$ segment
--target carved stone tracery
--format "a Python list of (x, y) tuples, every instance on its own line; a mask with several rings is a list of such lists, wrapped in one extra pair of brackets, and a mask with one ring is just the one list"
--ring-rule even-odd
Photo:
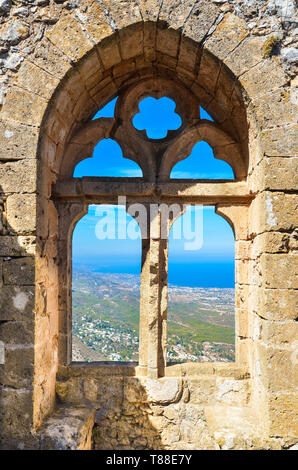
[[(220, 125), (205, 119), (200, 119), (200, 102), (194, 94), (180, 83), (162, 78), (153, 78), (144, 80), (132, 85), (120, 92), (115, 109), (115, 118), (100, 118), (87, 123), (71, 138), (65, 153), (61, 168), (61, 175), (67, 178), (71, 177), (75, 166), (82, 160), (92, 155), (95, 146), (104, 138), (114, 139), (120, 146), (123, 152), (123, 156), (136, 162), (142, 168), (144, 180), (150, 182), (169, 180), (171, 171), (174, 165), (189, 156), (194, 145), (201, 140), (206, 141), (213, 149), (215, 158), (222, 159), (232, 166), (237, 180), (245, 179), (247, 172), (245, 162), (241, 154), (241, 149), (239, 143), (222, 129)], [(151, 139), (147, 137), (146, 132), (137, 130), (133, 125), (132, 120), (139, 110), (138, 103), (149, 95), (157, 99), (166, 96), (176, 102), (176, 111), (182, 119), (182, 123), (178, 130), (169, 130), (166, 137), (162, 139)]]
[[(179, 83), (169, 79), (154, 77), (140, 81), (120, 91), (116, 105), (114, 118), (100, 118), (87, 123), (71, 137), (62, 160), (59, 179), (53, 189), (59, 216), (60, 234), (60, 271), (63, 280), (60, 295), (60, 324), (64, 326), (60, 332), (60, 363), (71, 363), (71, 241), (73, 228), (80, 217), (86, 213), (88, 204), (117, 203), (118, 196), (125, 195), (127, 199), (127, 208), (131, 202), (142, 202), (147, 207), (152, 203), (169, 205), (174, 202), (181, 205), (180, 215), (182, 216), (184, 204), (214, 204), (220, 214), (220, 207), (234, 207), (233, 216), (227, 219), (230, 224), (237, 225), (237, 214), (245, 209), (252, 197), (248, 192), (245, 179), (247, 170), (239, 143), (222, 129), (220, 124), (200, 118), (200, 101), (189, 89)], [(148, 210), (147, 231), (146, 237), (142, 232), (142, 262), (140, 308), (140, 331), (139, 372), (152, 378), (156, 378), (165, 374), (166, 367), (167, 291), (168, 238), (161, 237), (165, 229), (161, 223), (167, 223), (166, 231), (168, 236), (172, 220), (163, 221), (160, 210), (152, 220)], [(78, 178), (72, 177), (75, 166), (83, 159), (90, 158), (97, 143), (104, 138), (112, 138), (120, 145), (124, 157), (133, 160), (142, 168), (143, 178), (88, 177)], [(201, 140), (206, 141), (213, 149), (215, 158), (220, 158), (231, 165), (236, 178), (232, 181), (218, 180), (178, 180), (170, 179), (170, 173), (175, 164), (188, 157), (194, 145)], [(183, 119), (179, 129), (168, 131), (167, 136), (161, 139), (149, 139), (145, 131), (140, 131), (135, 128), (132, 121), (137, 112), (140, 101), (149, 96), (158, 99), (166, 95), (177, 103), (175, 111)]]

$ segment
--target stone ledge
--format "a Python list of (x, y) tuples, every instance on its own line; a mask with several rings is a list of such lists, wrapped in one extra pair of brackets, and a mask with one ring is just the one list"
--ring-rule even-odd
[[(146, 377), (146, 371), (135, 363), (88, 362), (90, 363), (78, 362), (66, 366), (60, 364), (57, 376), (57, 380), (64, 380), (73, 377), (89, 377), (98, 378), (106, 376), (114, 376), (127, 377), (131, 376), (138, 377)], [(249, 379), (250, 375), (245, 368), (241, 367), (235, 363), (210, 363), (194, 363), (176, 364), (168, 365), (165, 370), (165, 377), (172, 377), (177, 378), (182, 377), (206, 375), (212, 375), (224, 377), (232, 377), (237, 380)]]
[(37, 434), (40, 442), (40, 450), (91, 450), (92, 431), (94, 423), (94, 417), (95, 411), (91, 409), (82, 407), (71, 407), (59, 406), (52, 415), (47, 418)]

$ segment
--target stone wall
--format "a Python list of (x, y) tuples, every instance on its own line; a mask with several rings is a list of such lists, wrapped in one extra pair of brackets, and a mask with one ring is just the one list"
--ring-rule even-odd
[[(248, 407), (250, 395), (249, 382), (247, 376), (233, 366), (219, 367), (216, 371), (211, 364), (202, 364), (198, 375), (193, 375), (193, 371), (189, 370), (187, 375), (177, 378), (177, 368), (167, 372), (174, 377), (165, 377), (159, 380), (149, 379), (145, 377), (124, 375), (135, 373), (129, 366), (125, 371), (115, 366), (100, 370), (83, 370), (78, 365), (74, 371), (61, 367), (57, 381), (57, 395), (61, 403), (73, 406), (82, 403), (96, 410), (93, 440), (95, 449), (208, 449), (258, 447), (266, 445), (261, 436), (256, 434), (254, 427), (256, 418)], [(224, 424), (227, 413), (231, 418)], [(217, 422), (221, 420), (221, 429)], [(226, 414), (218, 413), (223, 410)]]
[[(0, 271), (0, 339), (4, 344), (4, 363), (0, 365), (0, 447), (5, 448), (87, 448), (91, 446), (91, 424), (95, 418), (93, 440), (96, 448), (234, 448), (292, 447), (297, 441), (297, 218), (297, 39), (297, 20), (294, 1), (268, 0), (231, 1), (105, 0), (64, 1), (52, 0), (0, 0)], [(75, 370), (59, 352), (70, 339), (65, 333), (65, 318), (58, 287), (69, 289), (69, 271), (60, 271), (62, 260), (59, 252), (58, 216), (51, 187), (66, 174), (63, 158), (72, 138), (99, 108), (128, 85), (151, 76), (169, 77), (178, 81), (195, 95), (226, 132), (237, 141), (247, 165), (247, 184), (253, 200), (243, 212), (243, 221), (235, 220), (231, 209), (219, 207), (218, 211), (239, 230), (235, 255), (239, 257), (236, 292), (237, 365), (229, 379), (215, 365), (212, 371), (170, 370), (171, 378), (147, 379), (143, 371), (136, 368), (129, 378), (123, 367), (116, 375), (112, 367), (109, 382), (105, 380), (106, 369), (88, 367)], [(69, 423), (62, 443), (55, 433), (63, 421)], [(115, 409), (105, 409), (99, 397), (109, 395)], [(254, 432), (245, 437), (239, 424), (241, 420)], [(228, 416), (234, 424), (230, 430), (224, 426)], [(69, 428), (79, 437), (79, 442), (71, 438)], [(130, 439), (123, 432), (128, 426), (130, 430)]]

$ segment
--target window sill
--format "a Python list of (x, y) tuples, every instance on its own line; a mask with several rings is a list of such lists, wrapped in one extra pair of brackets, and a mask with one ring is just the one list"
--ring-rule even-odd
[[(133, 362), (129, 363), (125, 362), (92, 362), (88, 363), (82, 362), (77, 362), (66, 365), (60, 365), (58, 372), (58, 376), (62, 378), (79, 377), (121, 376), (125, 377), (134, 376), (146, 376), (146, 369)], [(205, 375), (212, 375), (226, 377), (230, 377), (239, 380), (249, 378), (249, 374), (246, 368), (240, 366), (235, 363), (210, 363), (190, 363), (174, 364), (166, 366), (164, 377), (186, 377)]]

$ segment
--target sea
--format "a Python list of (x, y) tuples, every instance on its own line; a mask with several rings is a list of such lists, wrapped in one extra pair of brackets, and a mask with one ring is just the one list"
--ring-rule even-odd
[[(234, 262), (230, 261), (211, 262), (205, 261), (192, 263), (178, 262), (169, 262), (168, 275), (168, 283), (176, 286), (224, 288), (234, 288), (235, 282), (235, 267)], [(113, 260), (109, 259), (83, 258), (75, 258), (73, 261), (73, 270), (79, 269), (83, 266), (84, 270), (88, 269), (92, 272), (108, 273), (135, 274), (140, 274), (141, 267), (139, 262), (132, 258)]]

